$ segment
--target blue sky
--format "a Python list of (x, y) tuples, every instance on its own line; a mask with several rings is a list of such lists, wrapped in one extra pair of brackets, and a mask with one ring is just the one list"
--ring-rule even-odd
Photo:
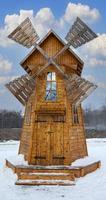
[(91, 95), (87, 99), (83, 104), (85, 108), (86, 107), (90, 106), (94, 108), (100, 107), (104, 104), (106, 104), (106, 27), (105, 23), (106, 17), (106, 0), (99, 1), (101, 0), (82, 0), (78, 1), (60, 0), (55, 1), (53, 0), (32, 0), (28, 1), (24, 0), (18, 0), (20, 1), (12, 0), (8, 1), (4, 0), (5, 1), (0, 1), (0, 109), (19, 110), (23, 109), (22, 105), (18, 102), (15, 98), (4, 86), (5, 83), (25, 73), (23, 69), (20, 67), (19, 63), (25, 56), (30, 50), (27, 49), (17, 44), (12, 43), (11, 41), (7, 39), (7, 35), (22, 21), (28, 16), (32, 20), (35, 27), (41, 38), (42, 38), (49, 28), (54, 28), (57, 33), (64, 39), (65, 35), (75, 19), (78, 16), (86, 22), (95, 32), (99, 34), (98, 38), (88, 44), (81, 47), (76, 51), (85, 62), (85, 65), (82, 76), (93, 82), (94, 82), (98, 85), (98, 89)]

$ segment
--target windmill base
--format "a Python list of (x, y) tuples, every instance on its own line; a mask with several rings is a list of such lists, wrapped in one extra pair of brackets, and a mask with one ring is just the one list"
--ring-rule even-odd
[(101, 162), (99, 161), (91, 163), (85, 166), (46, 166), (37, 166), (31, 165), (27, 166), (21, 165), (15, 165), (11, 162), (8, 160), (6, 160), (6, 166), (12, 169), (14, 173), (16, 173), (18, 178), (15, 184), (18, 185), (60, 185), (65, 186), (75, 185), (75, 182), (76, 178), (84, 177), (86, 175), (96, 170), (96, 169), (100, 168), (101, 164)]

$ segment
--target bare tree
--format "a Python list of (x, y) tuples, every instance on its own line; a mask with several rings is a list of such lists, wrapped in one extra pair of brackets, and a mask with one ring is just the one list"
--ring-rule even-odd
[(22, 123), (23, 117), (22, 119), (21, 111), (19, 112), (15, 111), (1, 110), (0, 113), (0, 128), (3, 128), (1, 129), (6, 128), (21, 128), (22, 127)]

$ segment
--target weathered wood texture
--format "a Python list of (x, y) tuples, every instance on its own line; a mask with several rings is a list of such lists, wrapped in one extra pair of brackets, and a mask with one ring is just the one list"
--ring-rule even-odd
[[(79, 123), (75, 124), (73, 120), (73, 112), (72, 105), (70, 102), (66, 89), (65, 81), (63, 77), (56, 68), (55, 66), (49, 64), (49, 67), (44, 70), (42, 74), (39, 75), (36, 79), (36, 85), (35, 89), (33, 93), (30, 97), (26, 106), (25, 117), (21, 137), (20, 148), (19, 153), (25, 154), (25, 158), (29, 164), (40, 165), (69, 165), (73, 161), (79, 158), (83, 157), (87, 155), (87, 151), (85, 137), (82, 109), (80, 104), (77, 109), (78, 115), (78, 119)], [(78, 74), (76, 68), (71, 67), (71, 65), (75, 64), (79, 65), (79, 63), (75, 56), (67, 50), (63, 55), (57, 58), (57, 61), (62, 67), (65, 72), (70, 75), (73, 73)], [(45, 100), (46, 82), (47, 72), (56, 72), (57, 94), (57, 100), (53, 102), (54, 101), (49, 101)], [(52, 34), (40, 45), (46, 52), (49, 56), (53, 56), (56, 53), (63, 47), (59, 40)], [(27, 60), (25, 64), (29, 66), (32, 74), (36, 72), (46, 62), (42, 56), (39, 52), (35, 50), (35, 51)], [(54, 121), (57, 116), (63, 116), (61, 121)], [(39, 67), (34, 67), (34, 65), (37, 66)], [(41, 120), (44, 119), (44, 121)]]
[(26, 47), (29, 48), (35, 44), (35, 43), (39, 38), (29, 18), (26, 18), (15, 30), (7, 37), (9, 38), (20, 44), (21, 44)]
[(72, 104), (77, 105), (79, 105), (84, 99), (88, 97), (91, 92), (93, 92), (93, 90), (95, 90), (97, 86), (94, 84), (83, 78), (82, 78), (79, 76), (75, 74), (72, 75), (65, 80), (66, 86), (66, 90), (70, 100)]
[(25, 105), (29, 98), (35, 88), (35, 83), (34, 79), (33, 79), (26, 74), (27, 75), (24, 75), (12, 81), (5, 85), (14, 96), (24, 105)]
[(79, 47), (84, 44), (92, 40), (98, 36), (83, 22), (79, 17), (77, 17), (75, 22), (74, 23), (66, 36), (66, 39), (70, 44), (71, 45), (75, 48)]

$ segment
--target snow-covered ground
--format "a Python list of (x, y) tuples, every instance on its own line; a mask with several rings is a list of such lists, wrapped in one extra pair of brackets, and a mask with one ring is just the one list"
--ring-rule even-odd
[[(90, 158), (94, 158), (94, 160), (101, 160), (102, 164), (101, 168), (97, 170), (97, 171), (87, 175), (84, 177), (76, 180), (76, 185), (74, 186), (18, 186), (14, 185), (15, 182), (17, 177), (13, 173), (11, 169), (7, 169), (5, 166), (5, 158), (7, 158), (14, 155), (15, 156), (18, 151), (18, 142), (12, 141), (1, 143), (0, 144), (0, 199), (7, 200), (43, 200), (63, 200), (61, 199), (68, 200), (105, 200), (106, 198), (106, 154), (105, 156), (106, 150), (106, 139), (88, 139), (87, 141), (89, 153)], [(80, 163), (76, 160), (76, 164)]]

